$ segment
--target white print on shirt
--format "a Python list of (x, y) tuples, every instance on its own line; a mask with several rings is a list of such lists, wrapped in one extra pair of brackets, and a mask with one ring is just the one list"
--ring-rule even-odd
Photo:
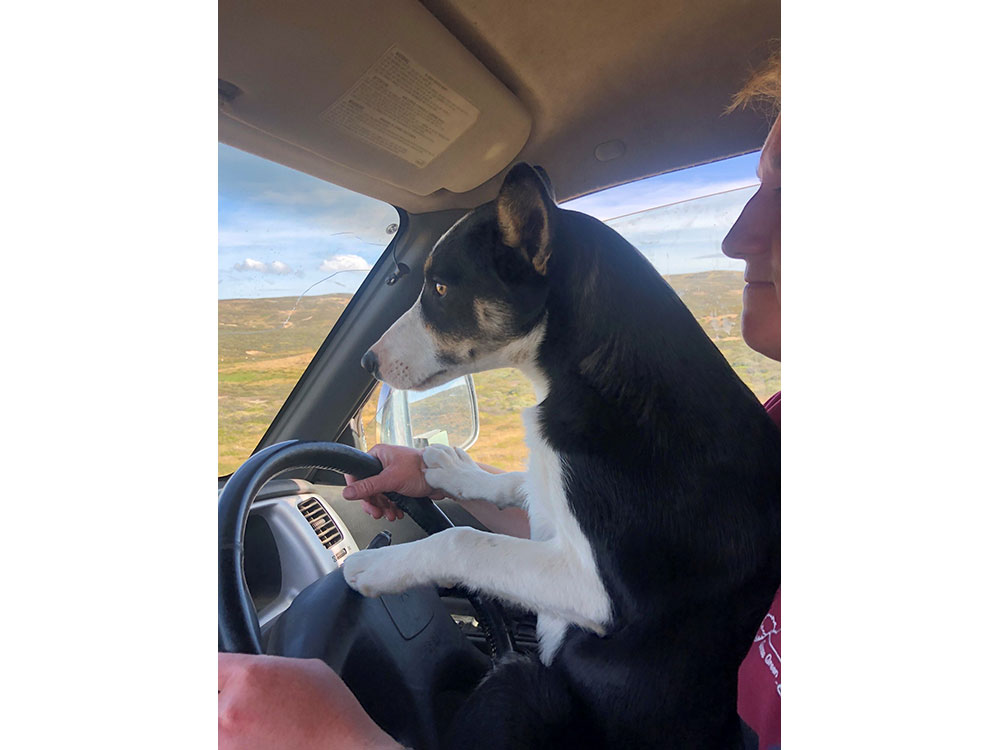
[(773, 615), (769, 613), (764, 619), (754, 640), (758, 647), (759, 653), (775, 680), (777, 693), (780, 697), (781, 693), (780, 670), (781, 659), (778, 647), (773, 643), (772, 635), (780, 634), (781, 628), (777, 626), (777, 622)]

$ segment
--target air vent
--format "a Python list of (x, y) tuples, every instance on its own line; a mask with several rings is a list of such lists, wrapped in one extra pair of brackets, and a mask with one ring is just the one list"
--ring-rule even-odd
[(315, 498), (309, 498), (299, 503), (297, 507), (310, 524), (325, 547), (330, 550), (343, 539), (343, 535), (319, 500)]

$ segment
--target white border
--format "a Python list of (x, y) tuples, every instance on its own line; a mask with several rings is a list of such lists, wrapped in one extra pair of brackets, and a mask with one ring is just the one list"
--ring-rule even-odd
[[(980, 4), (954, 3), (933, 9), (854, 2), (833, 6), (786, 2), (784, 16), (784, 346), (783, 684), (785, 746), (792, 748), (979, 746), (992, 735), (998, 665), (993, 607), (997, 561), (997, 381), (994, 351), (998, 270), (994, 26)], [(96, 736), (103, 747), (214, 746), (215, 598), (215, 408), (216, 7), (191, 1), (164, 6), (118, 3), (12, 5), (5, 18), (5, 157), (4, 424), (8, 436), (7, 497), (4, 522), (3, 567), (10, 614), (4, 620), (7, 735), (40, 746), (69, 746)], [(177, 606), (195, 617), (172, 617)], [(53, 508), (63, 533), (53, 533)]]

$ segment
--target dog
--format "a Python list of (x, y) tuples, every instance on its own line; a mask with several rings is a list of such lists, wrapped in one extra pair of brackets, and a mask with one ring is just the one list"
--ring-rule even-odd
[(522, 162), (508, 172), (496, 200), (466, 214), (436, 243), (426, 262), (419, 300), (366, 353), (362, 363), (393, 388), (425, 390), (465, 374), (501, 367), (518, 367), (533, 383), (538, 403), (522, 413), (530, 452), (527, 471), (495, 475), (482, 471), (463, 451), (433, 445), (424, 451), (427, 482), (452, 495), (523, 507), (530, 517), (530, 540), (457, 527), (409, 544), (353, 553), (342, 565), (347, 584), (368, 597), (425, 584), (460, 585), (537, 612), (538, 659), (515, 656), (497, 665), (467, 701), (451, 728), (453, 747), (742, 748), (744, 731), (737, 714), (737, 673), (780, 582), (780, 478), (778, 429), (664, 279), (624, 238), (593, 217), (557, 207), (545, 174)]

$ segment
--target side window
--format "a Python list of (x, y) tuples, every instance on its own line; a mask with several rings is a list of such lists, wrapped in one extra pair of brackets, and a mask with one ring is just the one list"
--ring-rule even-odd
[[(780, 363), (751, 350), (741, 338), (741, 321), (744, 262), (728, 258), (721, 253), (721, 242), (760, 183), (754, 172), (759, 156), (755, 154), (683, 171), (679, 175), (711, 170), (723, 178), (730, 172), (733, 178), (707, 182), (695, 192), (711, 190), (696, 197), (678, 198), (666, 192), (664, 204), (637, 210), (609, 218), (596, 214), (644, 254), (677, 293), (740, 377), (762, 402), (780, 389)], [(629, 188), (638, 191), (647, 183), (665, 179), (668, 175), (615, 189), (621, 191)], [(656, 183), (649, 185), (652, 197), (657, 194)], [(591, 196), (578, 202), (598, 200), (600, 196)]]
[(374, 263), (387, 246), (397, 228), (399, 215), (394, 207), (221, 144), (219, 148), (218, 339), (218, 469), (220, 477), (233, 471), (251, 454), (284, 401)]
[[(478, 431), (472, 443), (466, 449), (475, 460), (507, 470), (523, 470), (526, 466), (527, 452), (520, 411), (535, 404), (534, 391), (528, 379), (516, 369), (506, 368), (473, 374), (478, 421)], [(360, 412), (360, 421), (366, 447), (370, 447), (379, 442), (395, 442), (387, 439), (381, 425), (386, 419), (382, 386), (380, 381)], [(464, 428), (453, 432), (464, 435), (466, 420), (457, 420)], [(450, 439), (449, 444), (462, 444), (460, 440)], [(447, 422), (438, 418), (433, 422)]]
[[(780, 389), (780, 364), (748, 349), (740, 334), (744, 263), (723, 256), (720, 244), (760, 182), (755, 173), (759, 153), (754, 153), (631, 183), (566, 202), (562, 207), (590, 214), (604, 221), (644, 254), (671, 285), (739, 375), (762, 402)], [(524, 469), (527, 457), (520, 411), (536, 402), (531, 384), (518, 370), (506, 369), (474, 374), (479, 416), (479, 439), (467, 450), (475, 460), (509, 470)], [(377, 409), (378, 387), (361, 412), (368, 448), (378, 441)]]

